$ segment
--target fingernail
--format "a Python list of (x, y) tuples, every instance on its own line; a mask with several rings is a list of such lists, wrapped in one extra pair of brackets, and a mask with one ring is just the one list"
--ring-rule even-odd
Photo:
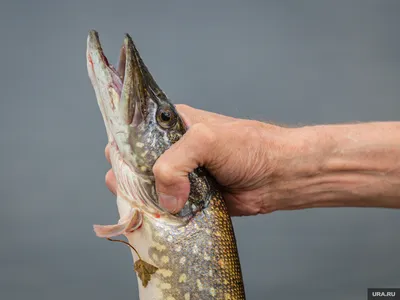
[(171, 212), (175, 212), (176, 211), (178, 202), (177, 203), (177, 198), (173, 196), (164, 194), (165, 193), (159, 193), (159, 201), (161, 206)]

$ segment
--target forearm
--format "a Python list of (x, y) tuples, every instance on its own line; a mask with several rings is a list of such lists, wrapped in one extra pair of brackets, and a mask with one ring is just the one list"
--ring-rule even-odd
[(276, 209), (292, 209), (318, 207), (377, 207), (400, 208), (400, 122), (382, 122), (378, 123), (369, 123), (342, 125), (309, 126), (290, 130), (290, 135), (295, 144), (294, 149), (280, 164), (282, 167), (268, 196), (276, 199)]

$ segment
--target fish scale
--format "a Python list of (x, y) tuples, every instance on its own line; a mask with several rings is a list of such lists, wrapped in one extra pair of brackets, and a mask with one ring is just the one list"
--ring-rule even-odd
[[(190, 221), (183, 229), (167, 226), (162, 222), (153, 223), (149, 221), (150, 229), (153, 234), (152, 238), (155, 244), (149, 248), (149, 256), (152, 264), (160, 267), (161, 271), (156, 272), (155, 278), (159, 286), (172, 287), (163, 290), (163, 299), (184, 299), (184, 295), (190, 295), (190, 299), (245, 299), (240, 265), (233, 228), (223, 200), (220, 193), (216, 191), (211, 200), (209, 206)], [(173, 240), (168, 242), (168, 236), (173, 236)], [(168, 257), (168, 259), (163, 261), (163, 257)], [(180, 262), (184, 258), (185, 264)], [(171, 276), (164, 276), (165, 272)]]
[[(144, 64), (131, 38), (127, 35), (121, 50), (120, 65), (116, 68), (110, 66), (102, 50), (97, 32), (90, 31), (87, 44), (87, 61), (88, 71), (105, 124), (110, 146), (110, 158), (117, 183), (117, 203), (120, 219), (116, 225), (95, 225), (94, 230), (99, 237), (108, 238), (123, 234), (128, 240), (137, 272), (140, 300), (207, 300), (211, 299), (232, 300), (245, 300), (245, 293), (238, 251), (233, 226), (224, 200), (216, 182), (205, 169), (198, 168), (189, 174), (188, 178), (191, 184), (189, 198), (184, 208), (176, 214), (170, 214), (159, 205), (152, 168), (159, 156), (182, 137), (187, 129), (178, 113), (165, 94), (158, 86)], [(163, 120), (158, 116), (166, 111)]]

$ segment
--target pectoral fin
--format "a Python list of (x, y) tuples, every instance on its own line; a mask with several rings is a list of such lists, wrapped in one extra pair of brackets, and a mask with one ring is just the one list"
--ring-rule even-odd
[(140, 227), (142, 223), (142, 216), (141, 211), (135, 208), (131, 208), (130, 212), (119, 220), (118, 224), (110, 225), (93, 225), (94, 230), (97, 236), (103, 238), (108, 238), (124, 234), (127, 234), (132, 232)]

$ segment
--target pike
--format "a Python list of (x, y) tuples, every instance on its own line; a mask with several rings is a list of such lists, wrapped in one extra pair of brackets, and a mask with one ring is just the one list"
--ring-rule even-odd
[[(161, 207), (158, 200), (152, 168), (159, 156), (182, 137), (188, 129), (169, 99), (159, 87), (143, 62), (131, 37), (126, 33), (120, 55), (119, 65), (116, 69), (109, 63), (103, 52), (97, 31), (91, 30), (88, 35), (86, 56), (88, 72), (104, 122), (110, 146), (110, 159), (117, 181), (117, 203), (120, 219), (116, 225), (94, 225), (94, 230), (97, 236), (111, 240), (123, 242), (130, 247), (138, 280), (140, 300), (205, 300), (212, 299), (235, 300), (245, 300), (245, 294), (239, 258), (233, 226), (220, 190), (216, 182), (205, 169), (200, 167), (188, 175), (191, 185), (188, 201), (180, 212), (172, 214)], [(111, 239), (119, 235), (124, 235), (129, 242)]]

